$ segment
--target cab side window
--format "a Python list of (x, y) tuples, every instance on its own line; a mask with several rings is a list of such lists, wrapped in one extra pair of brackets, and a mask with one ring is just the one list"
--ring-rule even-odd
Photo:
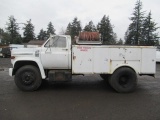
[(45, 47), (49, 47), (62, 48), (66, 48), (66, 38), (65, 37), (55, 36), (54, 38), (49, 40), (48, 43), (46, 43)]
[(66, 38), (64, 37), (60, 37), (56, 40), (55, 41), (54, 43), (53, 41), (52, 47), (63, 48), (67, 47), (66, 46)]

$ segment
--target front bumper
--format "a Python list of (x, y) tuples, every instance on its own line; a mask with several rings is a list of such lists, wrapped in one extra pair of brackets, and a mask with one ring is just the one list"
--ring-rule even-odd
[(12, 76), (13, 76), (13, 68), (9, 68), (9, 75)]

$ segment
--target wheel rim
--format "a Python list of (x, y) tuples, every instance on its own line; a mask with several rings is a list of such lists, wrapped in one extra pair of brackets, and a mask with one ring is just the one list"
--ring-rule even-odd
[(23, 84), (27, 85), (31, 85), (34, 81), (35, 79), (35, 75), (31, 72), (27, 72), (29, 71), (25, 72), (22, 74), (22, 80)]
[(129, 76), (124, 75), (120, 77), (119, 82), (120, 85), (125, 88), (128, 86), (129, 82)]

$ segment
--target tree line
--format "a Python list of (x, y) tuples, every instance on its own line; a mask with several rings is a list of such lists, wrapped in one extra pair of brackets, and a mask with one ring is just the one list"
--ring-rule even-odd
[[(1, 27), (0, 29), (1, 43), (1, 45), (16, 44), (27, 43), (31, 40), (44, 40), (50, 36), (50, 34), (55, 34), (55, 30), (53, 25), (52, 22), (49, 22), (47, 26), (47, 31), (46, 31), (42, 29), (40, 31), (38, 35), (36, 37), (34, 31), (34, 26), (31, 21), (31, 19), (27, 21), (25, 22), (27, 23), (17, 23), (15, 18), (13, 17), (15, 16), (10, 16), (6, 25), (7, 26), (5, 30), (4, 31)], [(25, 26), (21, 29), (23, 29), (23, 38), (19, 32), (19, 25), (22, 24)]]
[[(107, 45), (116, 44), (122, 45), (120, 44), (133, 45), (159, 45), (158, 40), (159, 40), (158, 33), (156, 32), (159, 27), (157, 27), (157, 23), (155, 23), (152, 19), (152, 15), (151, 11), (146, 15), (144, 14), (146, 14), (142, 9), (142, 1), (138, 0), (135, 5), (132, 15), (130, 18), (131, 23), (128, 27), (127, 31), (125, 33), (124, 41), (121, 39), (117, 40), (117, 36), (115, 32), (113, 31), (114, 25), (112, 25), (109, 16), (104, 15), (100, 21), (97, 25), (94, 24), (92, 20), (87, 23), (83, 29), (81, 23), (81, 22), (76, 16), (73, 20), (73, 21), (68, 23), (66, 30), (62, 31), (61, 34), (70, 35), (71, 35), (72, 41), (76, 35), (77, 37), (79, 33), (80, 32), (84, 31), (95, 32), (99, 32), (101, 35), (101, 39), (103, 40), (103, 44), (109, 44)], [(31, 40), (46, 40), (50, 35), (51, 34), (55, 34), (55, 29), (52, 23), (53, 22), (49, 22), (47, 26), (47, 30), (41, 29), (38, 35), (36, 36), (34, 32), (34, 26), (32, 23), (31, 19), (27, 21), (25, 22), (27, 23), (17, 23), (15, 18), (13, 17), (15, 16), (10, 16), (6, 25), (6, 29), (4, 31), (1, 27), (0, 29), (1, 45), (8, 44), (19, 43), (19, 44), (28, 42)], [(23, 38), (19, 32), (19, 24), (23, 24), (24, 25), (23, 30)]]
[(133, 10), (132, 17), (130, 17), (131, 23), (128, 28), (125, 34), (125, 44), (130, 45), (157, 45), (159, 44), (158, 41), (159, 40), (158, 33), (156, 32), (159, 27), (157, 27), (157, 23), (155, 23), (152, 19), (152, 15), (151, 11), (146, 15), (145, 16), (146, 12), (142, 10), (142, 2), (139, 0), (138, 0), (135, 5), (134, 12)]

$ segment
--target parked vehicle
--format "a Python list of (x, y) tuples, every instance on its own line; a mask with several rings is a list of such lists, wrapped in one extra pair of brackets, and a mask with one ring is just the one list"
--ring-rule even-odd
[(154, 76), (156, 71), (156, 48), (147, 46), (148, 47), (142, 46), (112, 46), (96, 44), (97, 42), (94, 45), (89, 37), (91, 45), (88, 41), (77, 45), (71, 45), (71, 37), (67, 35), (52, 35), (41, 47), (35, 48), (27, 48), (13, 49), (11, 56), (11, 61), (13, 65), (13, 68), (9, 68), (9, 75), (11, 76), (15, 75), (14, 79), (17, 87), (24, 91), (33, 91), (38, 89), (42, 83), (42, 79), (47, 79), (50, 81), (55, 82), (70, 81), (73, 75), (98, 74), (104, 79), (108, 81), (111, 86), (118, 92), (122, 92), (123, 93), (127, 92), (131, 92), (135, 90), (137, 83), (137, 75), (147, 75)]
[(2, 56), (4, 58), (6, 58), (11, 56), (11, 52), (9, 47), (2, 48), (2, 52), (1, 50)]

